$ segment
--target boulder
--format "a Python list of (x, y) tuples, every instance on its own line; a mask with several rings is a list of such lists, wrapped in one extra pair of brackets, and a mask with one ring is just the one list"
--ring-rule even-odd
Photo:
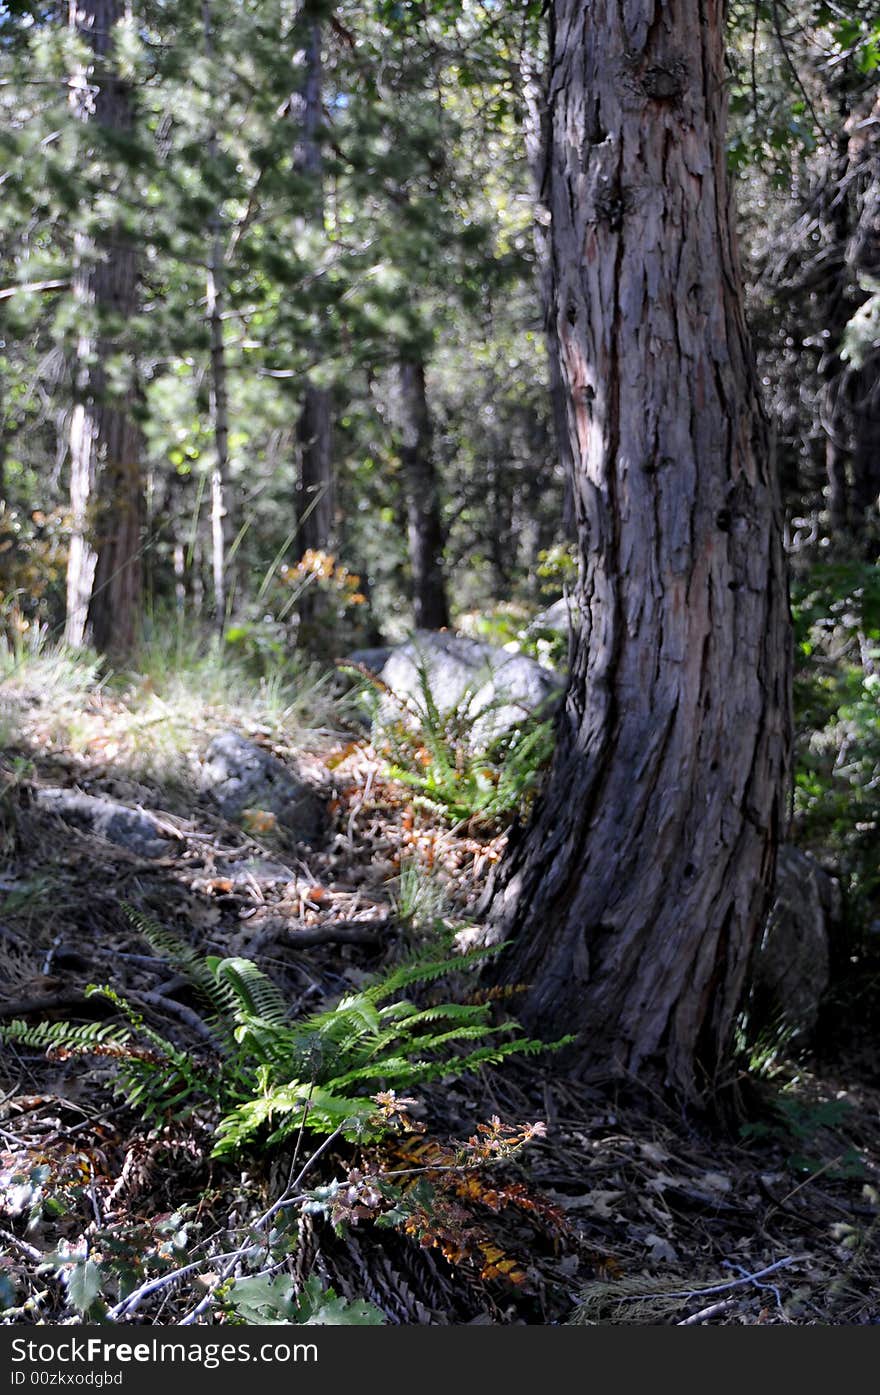
[[(472, 723), (471, 732), (474, 748), (482, 748), (533, 714), (547, 715), (564, 689), (561, 678), (532, 659), (477, 640), (448, 633), (424, 631), (393, 649), (373, 671), (414, 714), (424, 709), (423, 677), (440, 713), (464, 710)], [(388, 698), (380, 706), (379, 722), (400, 716), (400, 708)]]
[(173, 845), (162, 836), (158, 824), (148, 813), (105, 798), (95, 797), (65, 788), (48, 787), (36, 789), (33, 800), (37, 806), (60, 817), (66, 822), (94, 836), (100, 837), (145, 858), (165, 857)]
[(215, 802), (223, 816), (235, 822), (246, 809), (256, 809), (274, 814), (279, 826), (301, 841), (309, 843), (320, 838), (326, 823), (326, 803), (315, 788), (269, 752), (234, 730), (226, 730), (212, 740), (201, 763), (201, 789)]
[(526, 635), (535, 636), (547, 632), (567, 636), (571, 627), (571, 608), (574, 603), (564, 596), (534, 616), (529, 622), (526, 628)]
[(762, 1024), (784, 1023), (798, 1038), (808, 1037), (816, 1025), (823, 994), (829, 985), (831, 936), (841, 917), (841, 891), (838, 883), (810, 855), (788, 844), (779, 851), (775, 898), (755, 955), (752, 972), (751, 1015)]

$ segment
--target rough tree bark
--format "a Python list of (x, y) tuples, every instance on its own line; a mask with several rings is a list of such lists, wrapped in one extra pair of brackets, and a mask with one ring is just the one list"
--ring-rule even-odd
[(569, 685), (549, 781), (530, 827), (514, 840), (488, 906), (493, 935), (512, 937), (505, 973), (530, 984), (518, 1016), (546, 1033), (575, 1030), (582, 1067), (625, 1072), (649, 1069), (686, 1096), (698, 1096), (726, 1057), (753, 947), (769, 900), (788, 787), (790, 641), (780, 506), (744, 322), (725, 171), (723, 9), (718, 0), (554, 0), (544, 208), (550, 221), (553, 312), (565, 388), (580, 558)]
[[(135, 387), (131, 380), (123, 393), (107, 381), (106, 367), (111, 357), (120, 356), (120, 340), (137, 308), (138, 286), (136, 250), (119, 231), (110, 229), (99, 248), (82, 235), (77, 239), (78, 267), (74, 275), (74, 295), (88, 324), (79, 335), (75, 371), (75, 398), (69, 433), (72, 528), (67, 575), (66, 642), (77, 647), (88, 637), (101, 653), (127, 654), (136, 642), (141, 606), (140, 539), (143, 509), (139, 427), (132, 410)], [(113, 29), (124, 13), (120, 0), (72, 0), (69, 23), (90, 48), (93, 59), (89, 71), (76, 74), (71, 82), (71, 101), (79, 117), (122, 134), (133, 129), (133, 110), (129, 87), (113, 69)]]
[(409, 557), (412, 576), (412, 598), (416, 627), (422, 629), (441, 629), (450, 625), (443, 566), (444, 531), (441, 518), (438, 480), (433, 448), (433, 432), (426, 390), (425, 365), (420, 359), (404, 358), (399, 366), (400, 425), (402, 441), (401, 456), (406, 488)]

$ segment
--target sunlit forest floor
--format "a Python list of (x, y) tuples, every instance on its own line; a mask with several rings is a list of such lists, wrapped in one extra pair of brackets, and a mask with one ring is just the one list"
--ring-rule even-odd
[[(145, 666), (143, 674), (101, 682), (96, 668), (48, 652), (12, 667), (3, 683), (0, 809), (0, 1020), (88, 1022), (113, 1006), (85, 995), (87, 984), (109, 984), (147, 1022), (197, 1058), (205, 1048), (184, 980), (145, 943), (127, 907), (175, 930), (203, 954), (252, 958), (281, 987), (294, 1014), (323, 1008), (414, 952), (429, 952), (440, 926), (466, 928), (505, 839), (503, 830), (444, 822), (394, 779), (332, 676), (304, 670), (289, 683), (248, 683), (213, 662)], [(390, 1323), (859, 1324), (880, 1322), (880, 1094), (875, 1029), (862, 965), (858, 1016), (849, 984), (837, 984), (813, 1056), (790, 1059), (771, 1041), (743, 1056), (736, 1098), (723, 1123), (676, 1111), (642, 1081), (574, 1083), (553, 1055), (518, 1059), (418, 1091), (425, 1131), (402, 1140), (397, 1153), (433, 1185), (434, 1223), (395, 1229), (364, 1217), (337, 1229), (318, 1215), (304, 1216), (286, 1269), (302, 1283), (315, 1274), (340, 1297), (373, 1303)], [(0, 1285), (7, 1321), (74, 1322), (148, 1277), (183, 1265), (274, 1199), (286, 1161), (266, 1152), (235, 1161), (212, 1159), (210, 1115), (147, 1121), (112, 1093), (114, 1062), (8, 1043), (3, 1050), (0, 1117)], [(291, 839), (265, 810), (226, 820), (201, 787), (198, 762), (213, 737), (230, 727), (306, 775), (328, 811), (321, 835), (308, 844)], [(38, 793), (69, 788), (150, 812), (166, 846), (148, 858), (61, 818)], [(430, 1163), (495, 1115), (511, 1127), (542, 1120), (548, 1131), (465, 1185), (447, 1183)], [(197, 1311), (219, 1266), (206, 1267), (147, 1295), (128, 1316), (140, 1323), (235, 1320), (220, 1302)], [(339, 1143), (321, 1159), (323, 1181), (372, 1165), (369, 1148)], [(86, 1255), (120, 1284), (79, 1299), (69, 1276)]]

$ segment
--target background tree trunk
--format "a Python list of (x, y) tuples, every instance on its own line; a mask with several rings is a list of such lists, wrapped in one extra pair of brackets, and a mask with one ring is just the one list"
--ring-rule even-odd
[[(297, 542), (300, 554), (309, 549), (320, 551), (329, 550), (332, 544), (334, 511), (332, 396), (331, 391), (309, 380), (306, 385), (298, 424), (299, 466), (296, 488), (296, 506), (299, 523)], [(323, 70), (322, 59), (322, 27), (320, 18), (306, 9), (302, 22), (304, 75), (301, 89), (290, 105), (297, 125), (295, 164), (298, 171), (311, 178), (310, 218), (319, 226), (324, 217), (323, 160), (321, 144)]]
[(525, 53), (521, 63), (520, 74), (525, 112), (524, 141), (536, 207), (533, 233), (539, 293), (548, 366), (548, 384), (555, 442), (565, 479), (563, 530), (566, 537), (575, 540), (576, 526), (573, 493), (574, 466), (571, 456), (567, 414), (567, 393), (560, 360), (560, 346), (553, 315), (553, 275), (550, 216), (546, 203), (548, 166), (545, 156), (548, 137), (548, 83), (549, 64), (539, 65), (534, 55)]
[(408, 529), (408, 546), (412, 579), (412, 596), (416, 627), (424, 629), (441, 629), (450, 625), (443, 566), (444, 533), (441, 517), (438, 479), (433, 449), (433, 433), (426, 389), (425, 366), (421, 360), (406, 358), (399, 365), (400, 419), (402, 435), (401, 455), (405, 477)]
[(300, 555), (308, 550), (325, 551), (331, 548), (334, 516), (332, 398), (330, 391), (310, 383), (306, 386), (297, 427), (297, 437), (299, 448), (299, 466), (296, 485), (296, 507), (298, 523), (296, 545)]
[[(221, 639), (225, 631), (231, 586), (229, 572), (233, 530), (231, 511), (231, 486), (229, 476), (229, 420), (227, 364), (223, 328), (225, 273), (219, 209), (213, 213), (209, 223), (210, 240), (206, 281), (206, 310), (210, 347), (210, 414), (214, 443), (214, 460), (211, 477), (211, 546), (214, 625)], [(215, 53), (212, 9), (207, 0), (202, 1), (202, 24), (205, 55), (210, 64), (214, 59)], [(208, 142), (209, 157), (216, 161), (218, 151), (216, 131), (211, 131)]]
[[(139, 428), (132, 412), (134, 385), (131, 381), (124, 394), (107, 382), (106, 365), (111, 356), (120, 354), (120, 340), (138, 306), (136, 251), (120, 231), (110, 229), (101, 248), (82, 235), (77, 240), (78, 267), (74, 276), (74, 294), (81, 311), (95, 324), (79, 336), (75, 374), (75, 401), (70, 424), (70, 492), (72, 523), (67, 576), (66, 642), (77, 647), (88, 637), (99, 651), (125, 655), (134, 647), (138, 634), (141, 589), (140, 540), (143, 510)], [(129, 88), (113, 70), (113, 31), (124, 10), (118, 0), (86, 0), (71, 5), (70, 24), (93, 51), (94, 63), (91, 72), (74, 75), (70, 97), (80, 116), (121, 135), (133, 128), (133, 113)]]
[[(332, 391), (308, 379), (305, 385), (297, 426), (298, 466), (295, 488), (297, 529), (295, 545), (300, 557), (309, 551), (328, 552), (333, 549), (335, 504), (333, 448)], [(310, 177), (311, 189), (308, 217), (319, 227), (324, 219), (323, 160), (320, 135), (323, 115), (322, 25), (320, 16), (306, 4), (299, 25), (302, 41), (303, 78), (301, 88), (291, 99), (291, 113), (297, 128), (294, 168)], [(312, 586), (303, 592), (298, 605), (302, 640), (312, 647), (324, 647), (330, 631), (320, 618), (327, 605)]]
[(772, 889), (777, 841), (786, 816), (789, 733), (790, 640), (780, 508), (744, 321), (725, 172), (723, 6), (710, 1), (597, 0), (586, 19), (580, 0), (554, 0), (545, 196), (551, 229), (553, 315), (566, 394), (580, 558), (570, 681), (548, 784), (530, 829), (513, 842), (489, 908), (495, 933), (514, 938), (505, 973), (531, 985), (519, 1014), (533, 1029), (577, 1031), (583, 1066), (625, 1073), (656, 1065), (664, 1080), (688, 1096), (698, 1095), (726, 1057), (752, 951)]
[[(850, 122), (850, 157), (856, 177), (856, 197), (859, 214), (846, 255), (847, 266), (853, 280), (860, 288), (862, 301), (867, 297), (866, 286), (877, 283), (880, 272), (880, 98), (876, 98), (869, 112), (860, 111)], [(851, 394), (853, 418), (853, 526), (857, 537), (863, 540), (868, 533), (867, 557), (876, 558), (876, 538), (871, 536), (870, 524), (877, 522), (878, 496), (880, 492), (880, 348), (876, 344), (866, 354), (854, 377)]]

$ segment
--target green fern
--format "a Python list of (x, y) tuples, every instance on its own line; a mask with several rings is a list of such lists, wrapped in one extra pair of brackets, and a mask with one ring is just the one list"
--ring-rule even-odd
[(87, 992), (112, 1002), (124, 1022), (80, 1025), (56, 1023), (34, 1026), (17, 1020), (0, 1029), (0, 1038), (60, 1053), (110, 1057), (117, 1069), (116, 1089), (149, 1120), (212, 1105), (222, 1114), (216, 1132), (215, 1157), (255, 1144), (274, 1145), (306, 1126), (313, 1134), (340, 1131), (347, 1138), (374, 1138), (384, 1132), (373, 1097), (381, 1090), (409, 1091), (430, 1081), (460, 1076), (513, 1055), (547, 1050), (546, 1043), (518, 1036), (515, 1022), (491, 1023), (489, 1004), (444, 1003), (420, 1006), (402, 994), (475, 966), (501, 947), (478, 948), (465, 955), (408, 962), (323, 1012), (292, 1021), (280, 990), (253, 962), (242, 958), (199, 958), (182, 940), (136, 911), (128, 913), (152, 946), (188, 977), (208, 1009), (217, 1052), (211, 1061), (198, 1060), (146, 1024), (136, 1009), (110, 987), (91, 985)]
[(188, 1112), (200, 1102), (220, 1102), (228, 1090), (219, 1063), (197, 1059), (190, 1052), (182, 1050), (146, 1023), (131, 1005), (109, 986), (90, 984), (85, 991), (87, 997), (96, 996), (108, 999), (126, 1021), (122, 1024), (92, 1023), (83, 1025), (60, 1022), (31, 1025), (17, 1019), (0, 1027), (0, 1039), (40, 1049), (56, 1056), (82, 1055), (110, 1059), (117, 1070), (115, 1088), (130, 1107), (139, 1109), (146, 1121), (167, 1117), (171, 1111)]
[[(404, 703), (383, 681), (365, 671), (357, 671), (364, 692), (372, 694), (374, 724), (385, 742), (389, 776), (415, 790), (417, 802), (455, 823), (476, 819), (491, 826), (522, 812), (536, 790), (540, 774), (548, 763), (553, 749), (554, 721), (529, 715), (518, 728), (494, 738), (484, 750), (473, 749), (473, 705), (476, 689), (467, 689), (452, 709), (441, 711), (432, 692), (427, 666), (417, 663), (419, 698)], [(400, 719), (390, 720), (381, 710), (380, 697), (400, 707)], [(479, 711), (482, 718), (508, 702), (501, 697)]]

